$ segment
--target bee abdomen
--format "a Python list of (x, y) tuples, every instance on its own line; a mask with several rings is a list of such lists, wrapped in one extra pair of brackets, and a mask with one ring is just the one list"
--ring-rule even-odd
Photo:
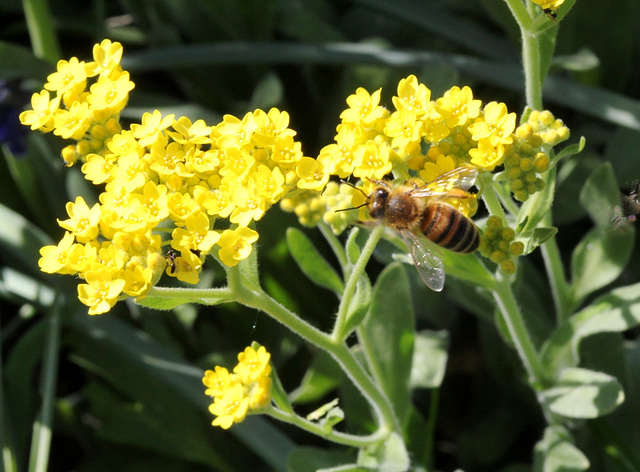
[(479, 244), (479, 233), (474, 223), (463, 214), (448, 204), (440, 203), (432, 203), (427, 206), (424, 211), (421, 227), (424, 235), (430, 240), (436, 244), (449, 250), (460, 253), (469, 253), (475, 251)]

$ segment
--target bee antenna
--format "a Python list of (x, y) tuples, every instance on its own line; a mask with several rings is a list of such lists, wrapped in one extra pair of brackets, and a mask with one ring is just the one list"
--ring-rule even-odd
[[(341, 180), (340, 182), (349, 186), (362, 193), (366, 198), (367, 196), (366, 192), (363, 191), (362, 188), (357, 187), (357, 186), (350, 182), (349, 181)], [(360, 208), (358, 207), (353, 207), (356, 208)], [(360, 205), (363, 206), (365, 205)]]
[(360, 205), (355, 207), (351, 207), (347, 208), (333, 210), (336, 212), (347, 211), (361, 208), (367, 205), (366, 201), (365, 203), (364, 203)]

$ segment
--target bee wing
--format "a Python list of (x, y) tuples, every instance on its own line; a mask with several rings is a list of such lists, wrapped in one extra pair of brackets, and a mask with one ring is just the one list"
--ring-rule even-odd
[(426, 197), (442, 195), (447, 193), (453, 187), (467, 191), (475, 183), (478, 173), (476, 168), (469, 166), (463, 166), (447, 172), (435, 179), (416, 189), (411, 191), (411, 195), (417, 197)]
[(437, 248), (431, 246), (428, 241), (407, 230), (398, 231), (406, 245), (410, 249), (414, 264), (421, 278), (428, 287), (435, 291), (440, 291), (444, 288), (445, 274), (442, 259), (436, 254)]

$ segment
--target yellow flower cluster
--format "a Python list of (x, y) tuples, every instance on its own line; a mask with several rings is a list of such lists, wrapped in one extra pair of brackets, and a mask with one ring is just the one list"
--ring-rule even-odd
[[(68, 165), (72, 165), (77, 159), (86, 157), (90, 153), (103, 153), (106, 148), (106, 142), (121, 131), (119, 120), (120, 113), (128, 101), (129, 92), (134, 88), (134, 83), (130, 81), (128, 72), (122, 70), (119, 63), (122, 56), (122, 46), (118, 43), (105, 40), (100, 44), (96, 44), (93, 49), (93, 61), (89, 62), (80, 61), (74, 57), (68, 61), (62, 60), (58, 62), (56, 72), (49, 75), (43, 91), (33, 94), (31, 101), (32, 109), (21, 113), (20, 118), (22, 124), (30, 126), (32, 130), (51, 131), (62, 138), (77, 140), (77, 145), (70, 145), (62, 151), (63, 157)], [(50, 92), (55, 92), (55, 97), (51, 98)]]
[[(33, 110), (26, 111), (20, 116), (23, 124), (77, 141), (76, 145), (65, 148), (63, 155), (67, 163), (82, 162), (82, 171), (88, 180), (106, 189), (91, 208), (81, 197), (67, 204), (68, 219), (58, 222), (67, 232), (58, 245), (42, 247), (39, 265), (44, 272), (77, 275), (87, 283), (78, 286), (79, 299), (89, 307), (89, 314), (105, 313), (122, 297), (143, 297), (156, 284), (165, 268), (167, 274), (187, 283), (197, 284), (205, 257), (217, 246), (217, 256), (225, 266), (233, 266), (250, 255), (259, 233), (249, 227), (252, 222), (260, 220), (269, 207), (294, 188), (315, 188), (313, 171), (315, 159), (303, 156), (300, 143), (294, 140), (296, 132), (288, 127), (289, 115), (276, 109), (248, 113), (241, 119), (227, 114), (217, 126), (209, 126), (202, 120), (191, 122), (187, 117), (162, 116), (159, 111), (144, 114), (140, 123), (122, 131), (118, 119), (133, 84), (118, 63), (122, 55), (122, 45), (105, 40), (94, 48), (94, 62), (60, 61), (57, 72), (50, 76), (44, 91), (32, 97)], [(217, 218), (227, 219), (224, 230), (213, 230)], [(86, 91), (88, 77), (98, 78)], [(48, 90), (57, 91), (57, 97), (50, 99)], [(163, 252), (165, 245), (172, 248)]]
[[(376, 184), (372, 181), (382, 179), (389, 174), (403, 181), (413, 179), (416, 184), (431, 182), (443, 174), (461, 166), (473, 166), (482, 171), (493, 171), (496, 166), (502, 165), (513, 140), (516, 121), (516, 113), (509, 113), (504, 103), (492, 102), (482, 106), (481, 100), (474, 99), (470, 87), (453, 87), (435, 100), (431, 100), (431, 91), (411, 75), (399, 82), (396, 95), (392, 99), (395, 110), (390, 111), (380, 105), (381, 89), (370, 94), (363, 88), (358, 88), (355, 93), (347, 98), (348, 108), (341, 113), (335, 142), (322, 148), (315, 163), (314, 174), (319, 189), (327, 183), (332, 174), (344, 179), (353, 176), (361, 179), (363, 194), (368, 194)], [(461, 208), (467, 215), (475, 212), (475, 200), (467, 199), (468, 208)], [(307, 215), (310, 204), (303, 200), (301, 209), (295, 208), (295, 212)], [(362, 199), (362, 194), (351, 189), (354, 200), (353, 206), (357, 206), (356, 199)], [(335, 228), (344, 227), (341, 221)]]
[(216, 366), (214, 370), (206, 370), (203, 382), (207, 388), (205, 394), (214, 398), (208, 410), (216, 417), (211, 424), (227, 430), (232, 424), (242, 422), (247, 414), (261, 409), (268, 405), (271, 399), (270, 393), (272, 384), (271, 377), (270, 355), (263, 345), (256, 350), (248, 346), (244, 351), (238, 355), (238, 363), (231, 374), (225, 367)]
[(515, 237), (515, 231), (511, 228), (504, 225), (500, 217), (492, 216), (488, 218), (485, 230), (482, 235), (479, 248), (482, 255), (497, 264), (504, 273), (511, 274), (515, 272), (515, 265), (511, 257), (522, 255), (525, 246), (519, 241), (514, 241)]

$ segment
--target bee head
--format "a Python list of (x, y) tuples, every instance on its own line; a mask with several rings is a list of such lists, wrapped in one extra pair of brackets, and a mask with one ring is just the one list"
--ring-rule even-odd
[(386, 213), (389, 194), (388, 188), (381, 186), (375, 188), (373, 192), (369, 195), (368, 200), (368, 208), (370, 217), (376, 219), (380, 219), (384, 217)]

